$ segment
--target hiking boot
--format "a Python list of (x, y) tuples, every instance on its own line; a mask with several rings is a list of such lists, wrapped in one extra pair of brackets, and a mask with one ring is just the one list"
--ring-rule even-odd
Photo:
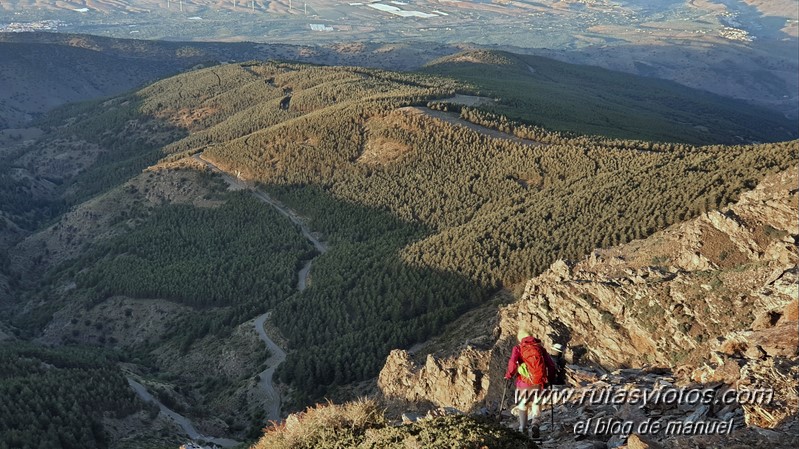
[(529, 428), (529, 437), (532, 439), (539, 439), (540, 437), (540, 433), (539, 426), (537, 425), (530, 425)]

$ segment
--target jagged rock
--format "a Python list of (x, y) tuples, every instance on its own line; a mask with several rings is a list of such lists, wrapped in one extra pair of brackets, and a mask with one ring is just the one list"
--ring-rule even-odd
[(574, 449), (607, 449), (608, 445), (604, 442), (595, 440), (591, 440), (587, 441), (582, 441), (570, 446)]
[(781, 316), (780, 314), (774, 311), (769, 311), (758, 316), (752, 324), (751, 328), (756, 331), (761, 330), (768, 329), (772, 327), (777, 323)]
[(584, 384), (595, 382), (599, 380), (600, 376), (596, 371), (585, 369), (580, 367), (576, 365), (567, 365), (568, 375), (567, 377), (572, 381), (572, 384), (579, 385), (586, 385)]
[(438, 408), (428, 411), (424, 418), (427, 419), (432, 419), (437, 417), (448, 416), (461, 415), (465, 414), (461, 411), (452, 407), (438, 407)]
[(744, 353), (745, 357), (749, 359), (761, 359), (768, 355), (764, 349), (758, 345), (749, 345)]
[[(640, 366), (647, 363), (673, 365), (676, 358), (688, 355), (698, 362), (709, 348), (708, 338), (743, 329), (752, 322), (745, 317), (781, 309), (797, 296), (795, 268), (798, 260), (794, 246), (784, 241), (784, 234), (795, 235), (797, 195), (793, 186), (797, 170), (791, 170), (767, 179), (754, 191), (743, 194), (738, 203), (723, 211), (710, 213), (657, 234), (649, 239), (606, 250), (596, 250), (584, 261), (571, 266), (562, 261), (557, 262), (546, 272), (528, 282), (523, 300), (501, 311), (500, 342), (496, 348), (504, 350), (513, 343), (516, 329), (523, 321), (546, 345), (567, 340), (570, 350), (566, 353), (576, 361), (597, 363), (603, 366)], [(678, 267), (659, 268), (649, 265), (654, 260), (675, 260)], [(773, 354), (781, 354), (790, 339), (774, 345)], [(776, 332), (764, 336), (774, 340)], [(761, 344), (767, 355), (771, 351)]]
[(736, 387), (740, 389), (769, 389), (774, 392), (769, 401), (758, 401), (742, 405), (746, 424), (771, 429), (775, 429), (795, 421), (799, 411), (799, 391), (796, 386), (799, 385), (799, 357), (794, 356), (789, 358), (769, 358), (765, 360), (751, 361), (742, 368), (742, 376)]
[(740, 377), (740, 365), (737, 361), (725, 355), (720, 355), (716, 354), (717, 358), (716, 363), (717, 366), (714, 368), (706, 364), (697, 371), (698, 376), (694, 375), (693, 380), (704, 384), (717, 382), (730, 383), (737, 381)]
[(607, 441), (606, 446), (610, 449), (615, 449), (621, 447), (625, 444), (626, 438), (625, 436), (614, 435), (610, 437), (611, 438)]
[(687, 422), (697, 422), (704, 419), (709, 411), (709, 407), (706, 405), (700, 405), (684, 420)]
[(437, 406), (472, 411), (484, 400), (489, 381), (484, 374), (488, 371), (488, 355), (486, 351), (480, 351), (472, 348), (468, 348), (457, 357), (437, 359), (432, 356), (428, 356), (423, 367), (417, 365), (406, 351), (396, 350), (391, 352), (383, 369), (378, 377), (378, 385), (386, 398), (398, 398), (415, 402), (428, 401)]
[(791, 322), (795, 322), (799, 321), (799, 299), (796, 299), (788, 304), (784, 309), (781, 317), (778, 324), (782, 324)]
[(549, 267), (551, 272), (562, 280), (566, 280), (571, 278), (571, 269), (567, 262), (563, 260), (559, 260), (555, 262)]

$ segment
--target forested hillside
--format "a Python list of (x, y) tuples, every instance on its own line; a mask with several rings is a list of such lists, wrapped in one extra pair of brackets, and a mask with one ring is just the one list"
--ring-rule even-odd
[(0, 404), (0, 448), (107, 448), (109, 442), (102, 425), (103, 419), (122, 419), (136, 412), (149, 410), (145, 404), (137, 399), (115, 364), (119, 356), (112, 353), (103, 353), (93, 349), (70, 348), (66, 349), (45, 349), (35, 345), (6, 343), (0, 346), (0, 394), (3, 398)]
[(760, 107), (660, 79), (621, 73), (590, 66), (570, 64), (537, 56), (491, 51), (475, 51), (442, 57), (427, 64), (423, 70), (428, 73), (452, 77), (472, 84), (481, 91), (499, 100), (485, 105), (485, 109), (513, 119), (523, 120), (542, 125), (551, 130), (563, 130), (614, 137), (700, 144), (716, 143), (733, 144), (789, 140), (799, 137), (799, 129), (796, 122)]
[[(311, 226), (327, 234), (334, 249), (323, 257), (313, 275), (314, 285), (295, 300), (277, 308), (277, 323), (295, 348), (304, 348), (281, 367), (281, 378), (307, 392), (322, 393), (327, 385), (372, 377), (386, 347), (408, 345), (438, 331), (452, 316), (480, 302), (494, 289), (514, 284), (545, 269), (556, 258), (575, 258), (596, 246), (608, 246), (648, 235), (656, 230), (731, 201), (742, 189), (753, 186), (764, 174), (795, 163), (796, 142), (749, 146), (706, 146), (621, 140), (550, 132), (535, 128), (540, 145), (490, 137), (471, 129), (431, 118), (425, 111), (426, 102), (459, 93), (476, 93), (472, 86), (436, 78), (352, 69), (308, 67), (282, 64), (263, 67), (267, 85), (282, 89), (286, 96), (274, 102), (256, 131), (222, 122), (168, 147), (173, 151), (199, 151), (219, 165), (258, 182), (297, 209), (311, 217)], [(531, 126), (465, 110), (461, 118), (506, 131), (533, 130)], [(466, 282), (479, 288), (447, 291), (438, 287), (441, 276), (452, 276), (443, 286)], [(276, 113), (294, 116), (270, 126)], [(388, 223), (401, 225), (403, 232), (383, 228)], [(386, 327), (382, 322), (399, 319), (402, 325)], [(402, 304), (392, 313), (390, 305)], [(405, 323), (412, 316), (422, 320)]]
[(54, 108), (65, 103), (90, 100), (120, 94), (196, 66), (206, 66), (225, 62), (274, 59), (300, 61), (318, 64), (367, 66), (399, 70), (414, 70), (432, 59), (459, 51), (460, 45), (360, 42), (356, 44), (337, 44), (318, 46), (247, 42), (177, 42), (169, 40), (139, 39), (121, 39), (95, 35), (58, 32), (0, 32), (0, 77), (5, 81), (0, 92), (0, 129), (24, 127)]
[[(192, 417), (222, 416), (224, 431), (241, 436), (261, 425), (262, 411), (248, 394), (263, 363), (264, 352), (252, 351), (252, 318), (272, 309), (271, 323), (288, 342), (288, 356), (276, 374), (293, 392), (292, 406), (303, 405), (352, 382), (375, 378), (390, 349), (409, 347), (441, 332), (454, 318), (542, 271), (558, 258), (578, 258), (591, 249), (626, 242), (730, 202), (769, 173), (797, 164), (797, 141), (731, 146), (660, 142), (578, 134), (589, 129), (568, 125), (585, 121), (585, 112), (566, 95), (556, 114), (558, 131), (547, 130), (548, 110), (531, 113), (529, 99), (515, 102), (510, 92), (485, 88), (493, 72), (456, 79), (423, 73), (400, 73), (354, 67), (326, 67), (272, 61), (221, 65), (176, 76), (116, 99), (61, 108), (37, 123), (46, 133), (36, 144), (23, 145), (4, 155), (0, 176), (4, 221), (24, 232), (39, 231), (11, 248), (3, 266), (15, 292), (0, 302), (19, 338), (39, 338), (57, 345), (87, 344), (124, 350), (126, 367), (164, 387), (164, 397)], [(677, 94), (644, 100), (657, 103), (641, 115), (650, 117), (619, 135), (617, 125), (641, 110), (641, 102), (632, 101), (609, 111), (619, 120), (607, 122), (608, 135), (665, 140), (683, 127), (648, 135), (647, 120), (669, 123), (675, 118), (725, 134), (739, 123), (726, 114), (685, 114)], [(188, 157), (199, 154), (225, 171), (276, 197), (301, 214), (331, 248), (319, 256), (288, 219), (246, 192), (223, 193), (213, 186), (194, 191), (186, 185), (209, 183), (204, 164)], [(315, 255), (308, 289), (296, 291), (296, 270)], [(691, 109), (714, 111), (717, 104), (698, 95)], [(105, 197), (126, 207), (86, 208)], [(76, 228), (91, 222), (95, 236), (78, 238)], [(144, 316), (152, 321), (139, 338), (131, 336)], [(499, 99), (471, 97), (471, 108), (458, 105), (465, 96), (492, 95)], [(156, 180), (169, 180), (170, 191), (157, 186)], [(610, 90), (618, 102), (626, 94)], [(140, 170), (160, 161), (148, 174)], [(751, 123), (755, 131), (766, 122)]]

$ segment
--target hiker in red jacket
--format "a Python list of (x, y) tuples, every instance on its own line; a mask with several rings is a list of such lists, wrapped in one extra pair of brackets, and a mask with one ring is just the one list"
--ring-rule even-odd
[(508, 363), (505, 379), (510, 380), (516, 375), (515, 407), (510, 411), (519, 417), (519, 431), (524, 434), (528, 418), (527, 407), (532, 404), (530, 417), (532, 424), (530, 428), (531, 434), (534, 438), (538, 437), (538, 428), (537, 421), (540, 414), (540, 403), (534, 393), (543, 390), (548, 381), (546, 372), (555, 372), (556, 366), (538, 338), (533, 338), (528, 330), (521, 327), (517, 335), (519, 344), (514, 347)]

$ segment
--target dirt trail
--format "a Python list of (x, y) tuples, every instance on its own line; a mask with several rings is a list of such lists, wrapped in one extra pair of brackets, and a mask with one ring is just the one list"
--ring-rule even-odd
[(165, 415), (177, 424), (190, 439), (197, 441), (203, 441), (215, 444), (222, 447), (232, 447), (241, 443), (232, 439), (211, 437), (200, 434), (189, 419), (168, 408), (149, 393), (143, 385), (129, 377), (127, 379), (130, 386), (141, 399), (146, 402), (152, 402), (158, 405), (161, 414)]
[(407, 107), (399, 109), (407, 112), (427, 115), (429, 117), (441, 120), (457, 126), (463, 126), (477, 132), (493, 138), (508, 140), (526, 145), (535, 146), (546, 146), (546, 143), (521, 138), (486, 127), (469, 122), (461, 118), (458, 113), (433, 110), (428, 108), (416, 107)]
[(267, 368), (259, 374), (259, 386), (264, 392), (266, 396), (266, 420), (280, 421), (280, 404), (281, 400), (279, 392), (273, 386), (272, 379), (277, 366), (281, 364), (286, 358), (286, 353), (276, 344), (267, 335), (264, 328), (265, 322), (269, 319), (271, 312), (268, 312), (256, 318), (254, 325), (259, 338), (264, 342), (271, 355), (267, 361)]
[(246, 189), (251, 190), (253, 195), (257, 198), (271, 206), (295, 224), (306, 239), (308, 239), (320, 253), (325, 253), (328, 249), (327, 244), (321, 241), (318, 236), (311, 232), (307, 225), (298, 213), (270, 196), (266, 193), (253, 188), (244, 181), (222, 170), (213, 163), (203, 157), (201, 153), (193, 156), (196, 160), (203, 162), (214, 172), (220, 174), (225, 181), (235, 190), (242, 190)]
[[(264, 328), (265, 322), (269, 319), (271, 312), (267, 312), (256, 318), (254, 324), (258, 336), (265, 344), (271, 355), (267, 362), (268, 368), (259, 374), (259, 388), (264, 391), (266, 398), (266, 419), (276, 421), (280, 421), (280, 394), (274, 387), (272, 381), (274, 372), (278, 365), (284, 361), (286, 357), (285, 351), (269, 338)], [(226, 182), (235, 190), (249, 189), (255, 197), (274, 208), (297, 226), (301, 233), (315, 248), (321, 254), (328, 252), (328, 245), (319, 239), (319, 236), (312, 232), (297, 212), (291, 209), (280, 202), (272, 198), (266, 193), (250, 187), (246, 182), (225, 172), (198, 153), (194, 158), (204, 163), (212, 170), (221, 175)], [(307, 261), (303, 267), (298, 273), (297, 291), (303, 291), (307, 286), (313, 259)]]

